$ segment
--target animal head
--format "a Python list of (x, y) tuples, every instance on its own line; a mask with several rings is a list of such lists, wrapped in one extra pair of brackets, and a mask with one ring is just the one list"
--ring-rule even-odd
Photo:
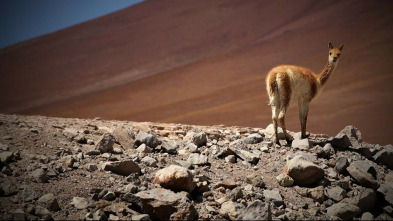
[(330, 63), (334, 62), (332, 63), (337, 63), (340, 57), (342, 49), (343, 49), (343, 44), (338, 48), (333, 47), (332, 43), (330, 41), (329, 43), (329, 61)]

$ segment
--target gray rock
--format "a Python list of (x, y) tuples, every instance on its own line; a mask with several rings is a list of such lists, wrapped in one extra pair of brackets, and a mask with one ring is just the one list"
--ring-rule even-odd
[(289, 176), (286, 174), (283, 173), (279, 175), (276, 178), (276, 179), (278, 182), (280, 186), (287, 187), (291, 186), (295, 183), (294, 182), (293, 178)]
[(292, 177), (297, 185), (309, 185), (321, 179), (324, 175), (324, 170), (301, 155), (297, 155), (292, 159), (288, 161), (284, 169), (284, 172), (291, 177)]
[(308, 150), (311, 148), (312, 148), (312, 143), (307, 139), (296, 139), (292, 141), (292, 145), (291, 146), (293, 149)]
[(134, 142), (134, 140), (135, 136), (132, 128), (126, 125), (121, 125), (117, 127), (114, 129), (113, 134), (117, 142), (119, 142), (122, 147), (125, 148), (125, 149), (134, 147), (135, 140)]
[(132, 220), (135, 221), (151, 221), (150, 216), (147, 214), (139, 214), (141, 215), (136, 215), (132, 216)]
[(13, 218), (13, 220), (27, 220), (26, 214), (23, 210), (23, 209), (20, 208), (18, 209), (13, 210), (10, 212)]
[(374, 218), (373, 214), (369, 212), (364, 212), (366, 213), (363, 213), (360, 219), (362, 221), (369, 221), (374, 220)]
[(0, 150), (3, 151), (9, 151), (9, 149), (8, 145), (0, 143)]
[(157, 160), (149, 156), (144, 156), (146, 157), (142, 158), (141, 163), (142, 163), (150, 167), (156, 167), (157, 165), (158, 160), (157, 162)]
[(191, 153), (188, 159), (187, 158), (187, 162), (192, 164), (193, 165), (205, 165), (209, 164), (207, 156), (201, 154), (195, 153)]
[(387, 201), (392, 207), (393, 205), (393, 183), (389, 183), (391, 182), (387, 183), (381, 184), (377, 191), (378, 192), (382, 195), (386, 202)]
[(27, 202), (28, 202), (38, 199), (39, 195), (40, 194), (29, 185), (23, 185), (22, 196), (24, 201)]
[(161, 146), (165, 152), (171, 154), (175, 154), (177, 153), (178, 145), (173, 143), (167, 142), (162, 142)]
[(49, 181), (49, 178), (46, 173), (42, 168), (38, 168), (40, 169), (37, 169), (31, 173), (31, 178), (32, 176), (33, 180), (39, 183), (45, 183)]
[(107, 214), (106, 216), (105, 212), (100, 209), (98, 210), (93, 214), (93, 219), (91, 220), (103, 221), (107, 221), (108, 219)]
[(116, 140), (114, 136), (110, 133), (106, 133), (104, 134), (103, 134), (96, 146), (96, 149), (100, 151), (100, 153), (105, 153), (114, 151), (113, 150), (113, 146)]
[(366, 143), (363, 142), (360, 147), (358, 147), (357, 151), (368, 159), (370, 160), (374, 160), (373, 157), (378, 151), (375, 147), (375, 145), (374, 144), (370, 144)]
[(313, 199), (317, 202), (322, 203), (324, 200), (325, 202), (325, 194), (324, 187), (322, 186), (317, 186), (319, 187), (311, 188), (308, 190), (307, 191), (307, 196), (311, 197)]
[(177, 207), (177, 211), (172, 214), (171, 213), (170, 220), (197, 220), (198, 216), (198, 213), (194, 206), (195, 205), (193, 205), (189, 203), (185, 203)]
[(231, 163), (236, 163), (236, 157), (234, 155), (230, 155), (226, 157), (225, 156), (225, 161)]
[(351, 146), (353, 147), (357, 147), (362, 141), (362, 137), (361, 133), (358, 128), (355, 127), (351, 125), (352, 126), (347, 126), (342, 130), (338, 133), (341, 134), (345, 134), (350, 140)]
[(238, 217), (238, 220), (272, 220), (272, 216), (270, 206), (270, 204), (262, 202), (263, 201), (257, 200), (249, 204), (246, 209), (244, 209)]
[(254, 133), (245, 138), (244, 139), (243, 141), (247, 144), (255, 144), (259, 143), (263, 141), (263, 137), (259, 134), (258, 133)]
[(379, 188), (378, 187), (378, 183), (377, 182), (373, 176), (373, 175), (377, 174), (375, 169), (370, 162), (366, 160), (364, 161), (360, 160), (362, 161), (355, 161), (350, 164), (347, 168), (347, 170), (352, 177), (361, 185), (365, 187), (369, 187), (375, 189)]
[(60, 209), (58, 202), (54, 194), (50, 193), (48, 194), (46, 194), (39, 198), (37, 202), (47, 209), (54, 212), (59, 211)]
[(143, 143), (143, 144), (140, 145), (136, 150), (137, 152), (142, 153), (152, 153), (153, 149), (152, 151), (152, 148), (148, 147), (147, 145)]
[(237, 140), (235, 141), (234, 141), (229, 144), (228, 151), (233, 153), (240, 158), (250, 163), (255, 164), (260, 160), (260, 157), (253, 153), (249, 152), (247, 148), (247, 144), (242, 140)]
[(147, 132), (140, 131), (137, 136), (135, 140), (135, 144), (136, 146), (140, 146), (142, 143), (147, 145), (149, 147), (154, 149), (155, 148), (161, 143), (154, 135), (146, 133)]
[(336, 148), (344, 150), (348, 148), (348, 147), (352, 145), (350, 140), (347, 135), (346, 135), (343, 133), (338, 133), (331, 141), (331, 143), (334, 148)]
[(74, 206), (75, 208), (80, 209), (84, 209), (88, 207), (89, 203), (87, 199), (82, 197), (73, 197), (72, 202), (70, 204)]
[(343, 203), (339, 202), (341, 203), (337, 203), (327, 208), (327, 215), (330, 217), (337, 217), (341, 219), (342, 220), (349, 220), (356, 216), (360, 214), (361, 212), (360, 208), (356, 206), (349, 203)]
[(139, 174), (141, 170), (139, 166), (134, 162), (131, 160), (123, 160), (125, 161), (106, 162), (101, 165), (103, 166), (101, 166), (104, 171), (110, 171), (117, 174), (125, 176), (127, 176), (134, 173), (137, 174)]
[(40, 206), (36, 206), (35, 209), (35, 215), (36, 215), (43, 220), (50, 220), (52, 217), (52, 213), (48, 210), (47, 209)]
[(170, 190), (165, 189), (161, 188), (156, 188), (148, 190), (139, 192), (134, 195), (133, 203), (135, 203), (141, 208), (141, 212), (149, 215), (152, 220), (156, 220), (161, 219), (168, 220), (172, 214), (176, 212), (177, 210), (176, 206), (181, 203), (187, 202), (184, 195), (180, 193), (175, 193)]
[(359, 194), (350, 198), (344, 200), (341, 202), (345, 202), (343, 201), (350, 203), (359, 207), (362, 212), (372, 211), (374, 208), (377, 202), (377, 196), (374, 190), (369, 188), (365, 188), (361, 190)]
[(87, 165), (85, 166), (88, 171), (92, 172), (98, 169), (97, 165), (93, 163), (87, 163), (89, 164), (85, 164)]
[(188, 169), (190, 169), (192, 167), (192, 163), (190, 163), (186, 161), (180, 160), (176, 160), (175, 162), (179, 164), (179, 165)]
[(275, 190), (265, 190), (264, 189), (263, 194), (265, 198), (265, 201), (269, 201), (273, 202), (276, 206), (279, 206), (283, 204), (283, 200), (278, 190), (274, 189)]
[(242, 211), (246, 208), (245, 207), (243, 204), (230, 201), (225, 201), (221, 206), (221, 210), (220, 208), (219, 213), (225, 217), (227, 217), (232, 220), (237, 220)]
[(109, 191), (101, 198), (104, 200), (108, 201), (112, 201), (116, 199), (116, 196), (114, 192)]
[(349, 162), (347, 158), (345, 157), (338, 157), (336, 161), (335, 166), (336, 171), (340, 173), (341, 174), (345, 172), (347, 167), (349, 166)]
[(336, 187), (327, 188), (326, 190), (326, 194), (328, 197), (336, 202), (338, 202), (342, 200), (346, 197), (346, 191), (340, 187), (338, 186), (334, 186)]
[(393, 146), (389, 145), (391, 146), (386, 146), (386, 147), (375, 154), (374, 157), (375, 162), (380, 163), (378, 164), (386, 165), (389, 169), (393, 169)]
[(326, 156), (330, 157), (334, 155), (335, 154), (335, 150), (334, 149), (330, 143), (328, 143), (324, 145), (323, 150), (325, 152)]
[(17, 194), (19, 192), (17, 183), (15, 183), (9, 179), (5, 179), (0, 185), (0, 189), (4, 190), (0, 192), (3, 192), (0, 195), (1, 196), (11, 196)]
[(166, 188), (170, 189), (174, 191), (183, 191), (192, 192), (196, 186), (194, 182), (193, 181), (193, 176), (190, 171), (183, 167), (175, 165), (171, 165), (167, 167), (160, 170), (156, 172), (153, 182), (158, 184), (163, 187)]
[(9, 151), (3, 151), (5, 152), (1, 152), (0, 155), (0, 162), (4, 163), (8, 163), (12, 161), (14, 157), (14, 153)]
[(206, 145), (207, 141), (207, 137), (205, 133), (201, 132), (198, 133), (191, 131), (187, 133), (183, 140), (189, 143), (193, 143), (194, 144), (198, 147), (200, 147)]

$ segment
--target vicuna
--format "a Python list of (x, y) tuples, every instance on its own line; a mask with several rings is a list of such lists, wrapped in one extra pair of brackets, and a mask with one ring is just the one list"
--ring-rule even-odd
[(279, 144), (277, 128), (278, 127), (277, 120), (281, 125), (287, 143), (290, 143), (290, 138), (286, 131), (285, 122), (285, 115), (288, 107), (291, 100), (298, 101), (300, 124), (301, 122), (301, 138), (303, 139), (307, 137), (306, 132), (306, 127), (307, 117), (311, 100), (316, 97), (318, 93), (320, 93), (330, 76), (336, 67), (343, 48), (343, 43), (339, 48), (335, 48), (329, 41), (329, 49), (328, 62), (322, 71), (318, 74), (317, 74), (306, 68), (298, 66), (288, 65), (280, 65), (270, 70), (266, 78), (266, 86), (269, 99), (269, 105), (271, 105), (272, 111), (272, 117), (275, 133), (273, 139), (275, 143)]

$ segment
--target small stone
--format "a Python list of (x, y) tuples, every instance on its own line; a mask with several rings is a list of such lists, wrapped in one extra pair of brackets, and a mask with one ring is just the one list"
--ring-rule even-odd
[(244, 209), (238, 217), (238, 220), (272, 220), (272, 216), (270, 208), (270, 204), (262, 202), (263, 201), (257, 200), (249, 204), (246, 209)]
[(40, 206), (36, 206), (35, 209), (35, 215), (36, 215), (40, 218), (44, 220), (50, 220), (52, 217), (52, 213), (45, 208), (44, 208)]
[(349, 220), (358, 215), (362, 212), (361, 211), (357, 206), (347, 203), (341, 203), (341, 202), (333, 205), (328, 208), (327, 209), (327, 215), (331, 217), (337, 217), (343, 220)]
[(145, 144), (144, 143), (140, 145), (136, 150), (137, 152), (142, 153), (152, 153), (152, 149)]
[(338, 157), (336, 161), (335, 168), (337, 171), (338, 172), (341, 174), (345, 172), (347, 167), (349, 166), (349, 162), (347, 158), (345, 157)]
[(104, 171), (110, 171), (117, 174), (125, 176), (127, 176), (134, 173), (139, 174), (141, 170), (139, 166), (134, 162), (131, 160), (123, 160), (125, 161), (107, 162), (103, 163), (102, 166), (101, 166)]
[(86, 198), (78, 197), (73, 197), (71, 204), (72, 206), (73, 204), (75, 208), (79, 209), (83, 209), (87, 208), (89, 204), (87, 199)]
[(311, 197), (313, 199), (317, 202), (322, 203), (324, 201), (325, 201), (324, 187), (322, 186), (317, 186), (319, 187), (312, 188), (307, 191), (307, 196)]
[(328, 143), (324, 145), (323, 150), (328, 157), (333, 156), (335, 154), (335, 150), (334, 149), (330, 143)]
[(150, 167), (156, 167), (157, 165), (157, 160), (151, 157), (148, 156), (144, 157), (141, 161), (142, 163)]
[(293, 185), (294, 181), (291, 177), (286, 174), (283, 173), (279, 175), (276, 178), (277, 182), (278, 180), (279, 185), (284, 187), (288, 187)]
[(165, 152), (171, 154), (175, 154), (177, 153), (178, 145), (172, 143), (166, 142), (162, 142), (161, 146)]
[(311, 148), (312, 148), (312, 144), (307, 138), (305, 139), (297, 139), (293, 140), (291, 146), (293, 149), (308, 150)]
[(96, 164), (92, 163), (87, 163), (89, 164), (85, 164), (87, 165), (85, 166), (88, 171), (93, 172), (97, 170), (98, 168)]
[(375, 176), (376, 172), (375, 168), (371, 165), (369, 161), (365, 160), (366, 161), (355, 161), (350, 164), (346, 169), (353, 178), (360, 184), (365, 187), (369, 187), (374, 189), (378, 189), (378, 184), (374, 177), (373, 178), (373, 173)]
[(141, 144), (145, 144), (149, 147), (154, 149), (155, 148), (161, 143), (154, 135), (144, 132), (145, 131), (140, 131), (137, 136), (135, 140), (135, 144), (136, 146), (140, 146)]
[(346, 126), (343, 130), (339, 132), (339, 134), (343, 134), (347, 135), (347, 136), (350, 140), (351, 146), (356, 147), (362, 142), (362, 137), (361, 133), (358, 128), (355, 127), (351, 125), (352, 126)]
[(380, 163), (378, 164), (386, 165), (389, 169), (393, 169), (393, 146), (388, 146), (386, 147), (375, 154), (374, 157), (375, 162)]
[(263, 141), (263, 137), (259, 134), (258, 133), (254, 133), (248, 136), (249, 137), (244, 138), (244, 142), (247, 144), (255, 144), (259, 143)]
[(196, 153), (192, 153), (187, 160), (187, 162), (191, 163), (193, 165), (200, 165), (200, 166), (209, 164), (207, 156), (200, 154)]
[(3, 151), (5, 152), (1, 152), (0, 155), (0, 162), (7, 163), (11, 162), (12, 161), (14, 157), (14, 153), (9, 151)]
[(297, 185), (309, 185), (321, 179), (324, 175), (324, 170), (301, 155), (297, 155), (292, 159), (288, 161), (284, 169), (284, 172), (291, 177), (292, 177)]
[(218, 187), (224, 187), (226, 189), (233, 189), (237, 187), (238, 186), (236, 182), (233, 180), (226, 180), (228, 179), (224, 180), (218, 183), (217, 186)]
[(255, 154), (248, 151), (247, 148), (247, 144), (242, 140), (237, 140), (230, 143), (228, 148), (228, 152), (232, 152), (233, 153), (237, 156), (243, 160), (253, 164), (257, 164), (260, 159), (260, 157)]
[(11, 212), (12, 216), (14, 220), (27, 220), (26, 214), (23, 210), (23, 209), (20, 208), (12, 211)]
[(348, 148), (348, 147), (352, 145), (350, 140), (348, 136), (343, 133), (340, 133), (336, 135), (331, 141), (332, 146), (336, 148), (344, 150)]
[(236, 157), (234, 155), (230, 155), (226, 157), (225, 160), (226, 162), (231, 163), (236, 163)]
[(100, 151), (102, 153), (112, 152), (113, 148), (113, 146), (116, 140), (114, 136), (110, 133), (107, 133), (103, 134), (96, 146), (96, 149)]
[(374, 220), (374, 218), (373, 214), (369, 212), (364, 212), (366, 213), (363, 213), (360, 219), (362, 221), (367, 221)]
[(134, 146), (134, 140), (135, 136), (132, 127), (130, 127), (126, 125), (121, 125), (117, 127), (114, 129), (113, 134), (115, 138), (120, 144), (124, 149), (131, 148)]
[(283, 204), (283, 200), (278, 190), (264, 190), (263, 192), (264, 198), (265, 196), (266, 201), (270, 201), (272, 202), (277, 206), (279, 206)]
[(44, 205), (44, 207), (51, 211), (55, 212), (60, 210), (60, 208), (57, 200), (54, 195), (55, 194), (49, 193), (39, 198), (37, 202)]
[(194, 144), (198, 147), (200, 147), (206, 145), (207, 141), (207, 137), (206, 134), (202, 132), (198, 133), (191, 131), (189, 132), (188, 132), (186, 136), (185, 136), (183, 140), (189, 143), (193, 143)]
[(132, 220), (135, 221), (151, 221), (150, 216), (147, 214), (139, 214), (141, 215), (136, 215), (132, 216)]
[(393, 206), (393, 183), (383, 183), (385, 184), (381, 184), (377, 191), (378, 192), (382, 195), (386, 202), (388, 202), (390, 206)]
[(175, 165), (171, 165), (156, 172), (153, 182), (154, 183), (156, 183), (165, 188), (167, 188), (176, 191), (183, 191), (192, 192), (196, 186), (194, 182), (193, 181), (193, 177), (190, 171), (183, 167)]
[(245, 208), (245, 207), (243, 204), (230, 201), (225, 201), (221, 206), (221, 210), (220, 208), (219, 213), (225, 217), (227, 217), (232, 220), (237, 220), (237, 219), (240, 214)]
[(34, 180), (35, 181), (39, 183), (45, 183), (49, 181), (49, 178), (43, 169), (39, 168), (40, 169), (37, 169), (31, 173), (31, 176)]
[(114, 193), (110, 191), (108, 191), (102, 198), (103, 200), (112, 201), (115, 199), (116, 199), (116, 197), (115, 193)]
[(338, 202), (342, 200), (346, 197), (346, 191), (340, 187), (336, 186), (335, 187), (329, 188), (326, 190), (326, 194), (328, 197), (336, 202)]

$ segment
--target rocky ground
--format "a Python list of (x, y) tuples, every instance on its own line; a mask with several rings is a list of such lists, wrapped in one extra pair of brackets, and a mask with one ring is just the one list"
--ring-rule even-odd
[(393, 145), (381, 146), (362, 142), (361, 133), (354, 126), (347, 126), (335, 137), (313, 134), (307, 139), (299, 140), (299, 134), (291, 133), (294, 139), (291, 145), (282, 142), (281, 146), (271, 144), (272, 128), (270, 124), (266, 129), (216, 126), (208, 127), (176, 124), (144, 123), (121, 121), (106, 121), (98, 119), (69, 119), (34, 116), (0, 115), (0, 154), (1, 160), (0, 187), (0, 209), (2, 219), (55, 220), (124, 220), (177, 219), (197, 220), (237, 219), (248, 220), (256, 219), (291, 220), (351, 220), (391, 220), (393, 215)]

